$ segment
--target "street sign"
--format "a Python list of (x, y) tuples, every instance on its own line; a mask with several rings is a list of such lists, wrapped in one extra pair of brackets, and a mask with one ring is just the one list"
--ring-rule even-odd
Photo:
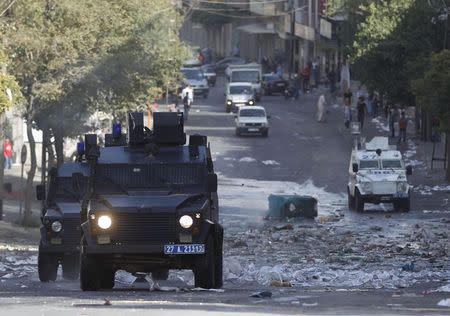
[(23, 145), (21, 151), (21, 162), (23, 165), (26, 161), (27, 157), (27, 149), (26, 145)]

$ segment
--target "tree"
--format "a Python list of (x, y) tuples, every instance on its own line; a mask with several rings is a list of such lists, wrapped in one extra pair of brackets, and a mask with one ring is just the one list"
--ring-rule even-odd
[[(419, 104), (423, 105), (426, 109), (435, 115), (440, 118), (440, 130), (445, 133), (448, 141), (446, 151), (450, 154), (450, 50), (442, 50), (442, 52), (431, 54), (430, 67), (425, 73), (423, 77), (412, 82), (412, 88)], [(446, 169), (446, 177), (450, 182), (450, 155), (447, 154)]]
[[(70, 133), (75, 134), (83, 124), (83, 114), (87, 115), (94, 110), (104, 110), (112, 115), (141, 107), (145, 103), (147, 91), (152, 87), (162, 90), (170, 83), (168, 79), (177, 77), (182, 60), (187, 56), (185, 47), (179, 41), (177, 32), (181, 24), (181, 18), (172, 3), (162, 0), (149, 0), (144, 2), (137, 0), (122, 1), (114, 0), (82, 1), (60, 0), (32, 0), (24, 2), (16, 2), (8, 11), (0, 26), (0, 31), (5, 42), (5, 49), (11, 58), (12, 70), (21, 85), (25, 100), (22, 113), (27, 125), (27, 132), (30, 145), (31, 168), (28, 172), (24, 224), (28, 223), (31, 212), (31, 199), (33, 179), (36, 171), (36, 160), (35, 143), (31, 132), (34, 125), (55, 136), (55, 149), (60, 165), (63, 161), (63, 137)], [(158, 75), (164, 71), (163, 79)]]

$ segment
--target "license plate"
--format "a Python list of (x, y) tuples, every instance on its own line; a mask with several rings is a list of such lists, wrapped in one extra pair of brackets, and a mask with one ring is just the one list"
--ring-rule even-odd
[(257, 132), (260, 130), (256, 128), (249, 128), (248, 131), (251, 132)]
[(278, 87), (282, 87), (285, 85), (282, 83), (278, 83), (277, 85)]
[(406, 193), (402, 192), (398, 192), (393, 195), (395, 198), (406, 198), (408, 195)]
[(204, 254), (205, 252), (205, 245), (203, 244), (175, 244), (173, 245), (165, 245), (164, 248), (164, 253), (167, 254)]
[(382, 201), (387, 201), (391, 200), (391, 197), (389, 196), (383, 196), (379, 199)]
[(238, 103), (237, 102), (236, 107), (244, 106), (246, 105), (242, 103)]

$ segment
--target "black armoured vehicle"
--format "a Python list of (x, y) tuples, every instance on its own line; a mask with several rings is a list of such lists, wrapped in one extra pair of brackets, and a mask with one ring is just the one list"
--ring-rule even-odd
[(196, 287), (217, 288), (222, 287), (222, 256), (223, 228), (218, 224), (219, 214), (217, 192), (217, 176), (214, 172), (209, 146), (205, 136), (191, 135), (187, 146), (182, 113), (154, 113), (154, 127), (152, 131), (143, 126), (143, 113), (129, 113), (127, 141), (119, 128), (113, 128), (113, 134), (105, 137), (105, 148), (98, 149), (95, 135), (86, 135), (86, 157), (90, 167), (90, 177), (88, 183), (88, 191), (82, 204), (82, 225), (80, 283), (82, 290), (111, 289), (114, 285), (115, 272), (120, 269), (130, 272), (151, 272), (154, 279), (166, 279), (170, 269), (193, 269)]
[(60, 263), (62, 266), (63, 278), (72, 280), (78, 278), (79, 270), (79, 250), (81, 234), (81, 219), (80, 215), (81, 201), (84, 195), (88, 179), (88, 175), (89, 169), (87, 163), (67, 163), (58, 168), (52, 168), (49, 173), (48, 193), (46, 194), (45, 185), (37, 185), (37, 199), (43, 201), (41, 216), (40, 241), (38, 259), (38, 270), (39, 278), (42, 282), (55, 281), (57, 277), (57, 271)]

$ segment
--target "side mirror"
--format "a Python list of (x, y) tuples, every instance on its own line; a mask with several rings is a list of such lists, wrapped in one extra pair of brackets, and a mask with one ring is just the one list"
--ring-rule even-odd
[(407, 167), (406, 165), (406, 174), (408, 175), (412, 175), (412, 166), (408, 165)]
[(357, 163), (353, 163), (352, 166), (352, 171), (355, 173), (357, 173), (359, 169), (358, 166), (358, 164)]
[(237, 119), (238, 117), (238, 115), (234, 115), (234, 118)]
[(217, 192), (218, 185), (218, 181), (217, 174), (213, 173), (212, 174), (208, 174), (208, 179), (207, 177), (208, 184), (207, 182), (208, 187), (208, 191), (211, 192)]
[(45, 200), (46, 190), (45, 191), (45, 186), (41, 184), (40, 184), (36, 186), (36, 196), (37, 200), (41, 201)]
[(270, 119), (272, 117), (269, 115), (267, 115), (267, 119)]
[(228, 94), (224, 93), (224, 97), (225, 96)]

